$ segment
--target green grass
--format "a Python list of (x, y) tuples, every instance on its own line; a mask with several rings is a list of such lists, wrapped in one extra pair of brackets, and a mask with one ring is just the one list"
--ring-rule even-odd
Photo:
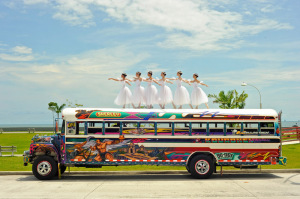
[[(185, 170), (185, 166), (155, 166), (139, 165), (134, 166), (121, 166), (117, 167), (113, 166), (105, 166), (101, 168), (78, 168), (72, 167), (70, 171), (125, 171), (148, 170)], [(300, 144), (296, 144), (292, 145), (283, 145), (283, 156), (286, 156), (288, 159), (287, 166), (277, 165), (270, 165), (262, 166), (262, 169), (300, 169)], [(12, 134), (0, 134), (0, 145), (5, 146), (10, 146), (12, 145), (17, 146), (17, 154), (22, 154), (24, 150), (29, 150), (30, 142), (34, 134), (19, 134), (16, 133)], [(23, 157), (0, 157), (0, 171), (31, 171), (31, 163), (27, 166), (23, 166)], [(224, 167), (225, 170), (232, 169), (236, 169), (233, 167)]]
[[(3, 134), (0, 134), (0, 145), (3, 146), (17, 146), (17, 152), (14, 154), (23, 154), (24, 151), (29, 149), (31, 141), (31, 138), (37, 134), (21, 133), (7, 133)], [(53, 133), (49, 133), (45, 134), (44, 133), (41, 135), (53, 135)], [(3, 153), (6, 154), (12, 154), (10, 153)]]

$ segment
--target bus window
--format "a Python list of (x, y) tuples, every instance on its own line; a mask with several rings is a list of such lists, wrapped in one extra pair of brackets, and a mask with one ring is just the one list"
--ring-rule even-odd
[(105, 135), (119, 135), (120, 133), (120, 122), (105, 122)]
[(226, 135), (241, 135), (241, 123), (227, 122), (226, 125)]
[(88, 125), (88, 134), (102, 134), (103, 132), (103, 122), (89, 122)]
[(76, 122), (76, 135), (84, 135), (84, 127), (85, 123), (83, 122)]
[(170, 122), (157, 122), (157, 135), (172, 135), (172, 123)]
[(224, 123), (210, 122), (209, 125), (209, 135), (224, 135)]
[(155, 123), (153, 122), (140, 122), (139, 124), (139, 128), (137, 130), (138, 134), (143, 135), (143, 134), (146, 135), (155, 135)]
[(136, 122), (122, 122), (123, 127), (122, 130), (122, 134), (140, 134), (140, 132), (138, 128), (138, 123)]
[(274, 125), (274, 123), (270, 122), (261, 122), (260, 125), (260, 134), (263, 135), (274, 135), (275, 130)]
[(257, 122), (255, 123), (256, 122), (252, 122), (250, 123), (247, 122), (243, 123), (243, 134), (246, 135), (258, 135), (259, 130), (259, 126)]
[(181, 122), (183, 123), (179, 122), (177, 123), (176, 121), (174, 124), (174, 133), (175, 137), (177, 135), (188, 135), (189, 137), (189, 123), (187, 122)]
[(75, 135), (76, 133), (76, 122), (67, 122), (67, 124), (66, 129), (67, 127), (66, 134), (69, 135)]
[(192, 135), (206, 135), (207, 133), (207, 123), (192, 123)]

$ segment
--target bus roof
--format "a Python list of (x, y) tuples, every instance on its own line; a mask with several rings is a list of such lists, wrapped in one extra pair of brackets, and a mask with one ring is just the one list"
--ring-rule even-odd
[(106, 108), (65, 108), (62, 112), (63, 119), (69, 121), (84, 120), (82, 119), (93, 120), (97, 119), (104, 120), (157, 120), (166, 120), (171, 119), (175, 120), (200, 119), (241, 119), (239, 120), (248, 119), (274, 119), (278, 117), (278, 115), (276, 111), (272, 109), (128, 109)]

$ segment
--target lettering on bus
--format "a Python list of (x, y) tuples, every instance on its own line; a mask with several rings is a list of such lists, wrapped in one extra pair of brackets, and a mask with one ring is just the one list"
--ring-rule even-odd
[(121, 115), (121, 113), (115, 112), (96, 112), (96, 117), (120, 117)]
[(225, 152), (221, 153), (218, 153), (214, 154), (216, 155), (218, 159), (226, 159), (229, 160), (227, 159), (232, 160), (234, 158), (234, 154), (232, 153)]

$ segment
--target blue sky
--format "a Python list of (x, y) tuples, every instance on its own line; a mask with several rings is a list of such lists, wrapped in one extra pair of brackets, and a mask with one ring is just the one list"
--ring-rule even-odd
[[(284, 0), (250, 0), (246, 1), (228, 0), (115, 0), (2, 0), (0, 4), (0, 104), (0, 124), (52, 123), (52, 114), (47, 108), (48, 101), (63, 103), (68, 99), (74, 102), (82, 103), (86, 107), (117, 107), (113, 101), (120, 87), (119, 82), (107, 81), (108, 77), (119, 77), (122, 72), (126, 72), (130, 79), (138, 70), (144, 75), (151, 69), (158, 78), (161, 71), (166, 71), (168, 77), (176, 77), (176, 70), (183, 70), (183, 78), (190, 79), (193, 73), (198, 73), (200, 79), (210, 86), (202, 89), (208, 94), (236, 89), (241, 93), (244, 89), (249, 95), (245, 108), (259, 108), (259, 94), (252, 86), (240, 87), (243, 80), (258, 87), (261, 91), (263, 108), (270, 108), (283, 111), (283, 120), (300, 120), (299, 108), (300, 90), (300, 25), (299, 19), (300, 1)], [(218, 104), (209, 103), (211, 108), (218, 108)], [(174, 92), (175, 87), (170, 85)], [(190, 87), (186, 85), (190, 92)]]

